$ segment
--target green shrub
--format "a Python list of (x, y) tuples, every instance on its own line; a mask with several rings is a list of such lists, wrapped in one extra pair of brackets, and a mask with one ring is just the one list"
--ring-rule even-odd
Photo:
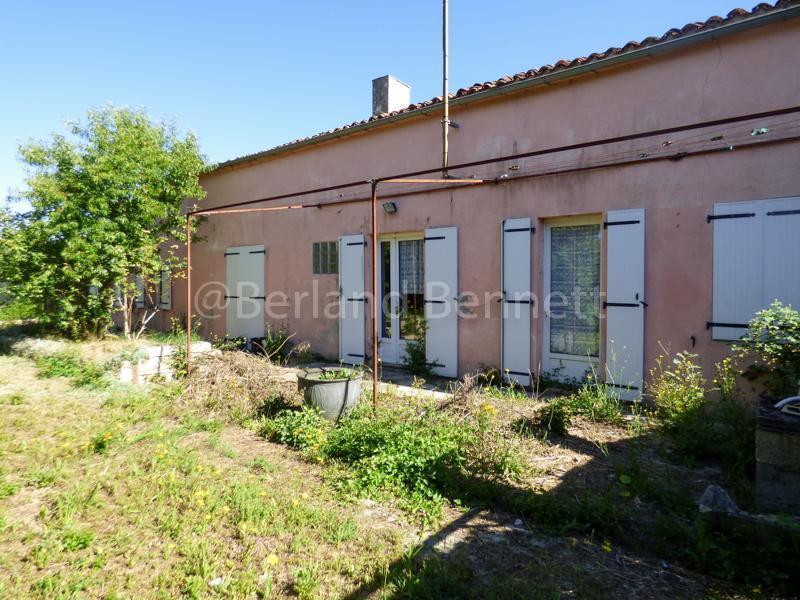
[(781, 398), (797, 394), (800, 383), (800, 313), (790, 306), (786, 306), (776, 300), (769, 308), (758, 312), (750, 322), (746, 333), (736, 347), (744, 358), (756, 357), (756, 362), (747, 370), (751, 376), (763, 379), (766, 391), (776, 398)]

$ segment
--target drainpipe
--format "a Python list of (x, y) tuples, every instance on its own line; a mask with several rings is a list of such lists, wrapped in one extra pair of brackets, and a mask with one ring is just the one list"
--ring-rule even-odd
[(448, 178), (449, 146), (449, 129), (450, 125), (449, 112), (449, 29), (448, 6), (448, 0), (443, 0), (443, 90), (442, 97), (443, 101), (442, 138), (443, 147), (442, 150), (442, 174), (443, 178)]
[(371, 220), (372, 242), (372, 296), (371, 300), (372, 308), (372, 364), (373, 378), (372, 399), (373, 413), (375, 413), (377, 408), (378, 386), (378, 331), (379, 303), (377, 289), (378, 234), (377, 219), (377, 192), (378, 180), (374, 179), (370, 181), (371, 191)]

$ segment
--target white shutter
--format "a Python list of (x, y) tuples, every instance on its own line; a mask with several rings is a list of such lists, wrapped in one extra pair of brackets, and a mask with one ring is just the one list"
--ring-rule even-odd
[(143, 278), (140, 274), (136, 274), (135, 278), (136, 298), (135, 296), (134, 306), (137, 308), (145, 308), (145, 288)]
[(424, 246), (425, 295), (426, 341), (426, 359), (435, 374), (448, 377), (457, 377), (458, 373), (458, 244), (456, 227), (425, 229)]
[(800, 198), (779, 199), (763, 202), (764, 218), (764, 290), (761, 307), (766, 308), (776, 299), (800, 311)]
[(713, 326), (712, 337), (716, 340), (736, 340), (744, 334), (748, 322), (761, 307), (764, 287), (763, 280), (763, 209), (760, 202), (718, 204), (714, 205), (713, 232), (713, 297), (712, 322), (718, 324)]
[(172, 306), (171, 297), (172, 286), (171, 273), (169, 269), (161, 270), (160, 288), (160, 292), (159, 296), (160, 300), (160, 308), (166, 310), (171, 310)]
[(225, 253), (226, 261), (227, 302), (226, 319), (226, 338), (259, 338), (264, 336), (265, 326), (265, 302), (264, 267), (265, 249), (262, 244), (228, 248)]
[(605, 225), (607, 241), (606, 349), (606, 383), (618, 391), (619, 397), (625, 400), (635, 400), (641, 395), (643, 376), (645, 281), (645, 216), (643, 208), (609, 212)]
[(366, 305), (364, 275), (364, 257), (365, 243), (363, 234), (340, 236), (338, 253), (339, 267), (339, 281), (340, 301), (339, 324), (339, 347), (340, 361), (347, 364), (363, 364), (365, 360), (365, 319)]
[(506, 379), (526, 386), (531, 384), (530, 372), (531, 350), (531, 315), (532, 305), (531, 282), (531, 237), (534, 231), (530, 218), (504, 220), (501, 231), (502, 243), (501, 289), (502, 293), (501, 364), (503, 375)]

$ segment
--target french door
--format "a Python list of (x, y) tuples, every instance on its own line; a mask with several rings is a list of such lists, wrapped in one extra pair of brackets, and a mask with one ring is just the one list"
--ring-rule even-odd
[(380, 342), (379, 351), (381, 360), (387, 364), (403, 364), (406, 354), (406, 346), (411, 340), (425, 342), (424, 295), (425, 276), (424, 265), (424, 247), (423, 234), (400, 234), (382, 237), (380, 241), (378, 267), (379, 294), (381, 303), (379, 328)]
[(544, 335), (542, 369), (558, 378), (565, 379), (571, 378), (582, 379), (588, 370), (597, 370), (600, 352), (600, 305), (599, 292), (601, 273), (601, 226), (599, 220), (589, 219), (553, 220), (545, 225), (544, 280), (545, 299), (544, 310)]

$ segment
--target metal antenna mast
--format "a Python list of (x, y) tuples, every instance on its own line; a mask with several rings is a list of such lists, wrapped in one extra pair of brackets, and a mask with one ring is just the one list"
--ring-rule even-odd
[(448, 171), (449, 153), (449, 140), (448, 140), (450, 124), (449, 113), (449, 23), (448, 10), (448, 0), (443, 0), (443, 91), (442, 95), (443, 101), (442, 140), (443, 145), (442, 152), (442, 173), (444, 178), (449, 177)]

